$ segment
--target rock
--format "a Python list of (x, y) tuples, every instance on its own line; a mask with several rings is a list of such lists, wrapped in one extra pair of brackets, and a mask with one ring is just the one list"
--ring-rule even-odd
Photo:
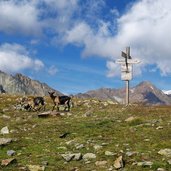
[(126, 122), (130, 122), (137, 119), (137, 117), (132, 116), (128, 118), (124, 121)]
[(108, 143), (102, 143), (102, 146), (106, 146), (110, 144)]
[(69, 154), (71, 153), (67, 154), (62, 154), (61, 156), (68, 162), (72, 160), (78, 161), (82, 159), (82, 154), (81, 153), (77, 153)]
[(8, 156), (12, 156), (16, 154), (16, 151), (12, 150), (8, 150), (7, 153)]
[(73, 159), (73, 160), (78, 161), (82, 159), (82, 154), (80, 153), (76, 153), (73, 155), (75, 155)]
[(61, 138), (67, 138), (65, 137), (71, 133), (67, 132), (62, 134), (58, 137)]
[(59, 112), (60, 116), (65, 116), (65, 113), (60, 113)]
[(48, 161), (42, 161), (41, 163), (43, 166), (47, 166), (49, 164)]
[(73, 115), (71, 114), (73, 113), (68, 112), (67, 115), (68, 117)]
[(83, 155), (83, 159), (85, 160), (94, 159), (96, 158), (96, 155), (93, 153), (87, 153)]
[(5, 119), (10, 119), (11, 117), (4, 114), (3, 116), (2, 114), (2, 118)]
[(170, 164), (171, 165), (171, 159), (167, 161), (169, 165)]
[(90, 117), (94, 114), (92, 114), (92, 110), (87, 111), (83, 116), (86, 117)]
[(112, 156), (116, 155), (116, 153), (108, 151), (105, 151), (105, 155), (108, 156)]
[(149, 139), (144, 139), (145, 142), (149, 142), (151, 140)]
[(4, 145), (8, 144), (12, 142), (12, 138), (0, 138), (0, 146), (3, 145)]
[(171, 158), (171, 149), (165, 148), (167, 149), (162, 149), (157, 153), (159, 154), (169, 158), (170, 156)]
[(102, 106), (103, 104), (106, 108), (109, 104), (106, 102), (102, 102)]
[(69, 171), (79, 171), (78, 167), (74, 167), (74, 168)]
[(107, 170), (110, 171), (115, 171), (113, 169), (115, 168), (113, 166), (109, 166), (111, 167)]
[(69, 140), (71, 141), (67, 141), (66, 144), (69, 145), (74, 145), (75, 144), (75, 140)]
[(102, 149), (102, 146), (100, 145), (94, 145), (94, 147), (92, 147), (96, 150), (98, 150)]
[(124, 167), (124, 164), (123, 157), (122, 156), (118, 157), (114, 162), (114, 165), (115, 169), (119, 169)]
[(77, 149), (81, 149), (84, 148), (84, 145), (82, 144), (78, 144), (74, 147)]
[(156, 129), (156, 130), (163, 129), (163, 127), (162, 126), (158, 126)]
[(108, 100), (107, 103), (111, 105), (117, 104), (117, 103), (111, 100)]
[(163, 168), (158, 168), (157, 171), (167, 171)]
[(30, 171), (45, 171), (45, 166), (35, 165), (27, 165), (27, 166), (29, 170)]
[(9, 130), (7, 126), (6, 126), (2, 128), (0, 132), (2, 134), (9, 134)]
[(10, 158), (12, 159), (6, 159), (2, 160), (1, 165), (4, 166), (8, 166), (9, 164), (16, 163), (18, 161), (14, 158)]
[(40, 118), (45, 118), (50, 116), (51, 115), (51, 111), (46, 111), (48, 112), (39, 113), (38, 116)]
[(129, 158), (130, 157), (134, 155), (138, 153), (136, 152), (126, 152), (126, 154)]
[(151, 167), (153, 164), (153, 162), (149, 161), (142, 161), (144, 162), (139, 162), (138, 161), (137, 166), (147, 167), (147, 166)]
[(97, 161), (96, 160), (95, 165), (99, 167), (104, 167), (107, 163), (107, 161)]
[(64, 160), (68, 162), (72, 160), (75, 156), (74, 154), (63, 154), (61, 155), (64, 159)]
[(64, 146), (60, 146), (62, 147), (57, 147), (57, 149), (62, 150), (66, 150), (68, 149)]

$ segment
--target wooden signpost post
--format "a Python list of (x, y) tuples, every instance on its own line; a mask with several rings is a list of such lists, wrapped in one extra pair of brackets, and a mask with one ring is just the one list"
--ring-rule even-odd
[(121, 80), (125, 81), (126, 83), (126, 91), (125, 104), (128, 105), (129, 105), (129, 81), (132, 80), (133, 76), (133, 64), (136, 64), (140, 62), (139, 60), (133, 60), (131, 56), (130, 55), (130, 47), (127, 47), (126, 50), (126, 54), (125, 52), (121, 52), (121, 56), (124, 58), (120, 59), (119, 59), (115, 62), (121, 65)]

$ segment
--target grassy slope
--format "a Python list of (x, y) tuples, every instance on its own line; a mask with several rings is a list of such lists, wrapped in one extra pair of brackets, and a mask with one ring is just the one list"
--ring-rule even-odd
[[(36, 112), (17, 111), (12, 108), (12, 105), (15, 104), (17, 97), (8, 97), (4, 96), (0, 96), (0, 129), (5, 126), (8, 126), (14, 132), (7, 135), (0, 135), (0, 137), (8, 137), (17, 138), (17, 141), (3, 147), (0, 147), (0, 160), (9, 158), (6, 153), (10, 149), (17, 151), (15, 157), (18, 163), (5, 167), (0, 166), (0, 170), (9, 171), (7, 170), (14, 171), (22, 167), (30, 164), (37, 165), (41, 165), (43, 161), (48, 161), (47, 171), (69, 171), (76, 167), (81, 171), (89, 171), (94, 170), (101, 171), (108, 170), (113, 165), (114, 161), (119, 155), (123, 155), (126, 163), (125, 170), (128, 171), (143, 171), (155, 170), (160, 167), (171, 170), (171, 166), (167, 163), (167, 159), (156, 153), (163, 148), (171, 148), (171, 107), (154, 107), (134, 106), (125, 108), (125, 107), (118, 105), (108, 105), (106, 106), (101, 103), (92, 103), (87, 109), (86, 102), (75, 100), (77, 104), (71, 111), (72, 115), (68, 116), (43, 118), (38, 118)], [(80, 152), (83, 154), (90, 152), (95, 153), (97, 157), (96, 159), (87, 164), (82, 160), (78, 161), (72, 161), (67, 163), (62, 159), (61, 154), (69, 151), (73, 153)], [(133, 165), (134, 162), (140, 162), (143, 161), (151, 161), (154, 163), (152, 168)], [(106, 167), (102, 168), (95, 166), (95, 161), (107, 160), (107, 164)], [(125, 119), (131, 116), (135, 116), (138, 118), (131, 122), (125, 122)], [(103, 143), (107, 143), (99, 151), (95, 150), (93, 145), (102, 145)], [(111, 151), (117, 154), (114, 156), (106, 156), (104, 151)], [(124, 155), (129, 151), (136, 151), (137, 153), (130, 157)], [(81, 149), (76, 149), (76, 144), (82, 144), (86, 147)], [(47, 109), (51, 109), (51, 104), (50, 99), (47, 99)], [(59, 138), (60, 135), (66, 132), (70, 132), (65, 138)], [(88, 110), (91, 116), (85, 117), (83, 116)], [(73, 144), (66, 145), (66, 143), (71, 140), (75, 140)], [(12, 117), (9, 119), (3, 118), (2, 115), (6, 115)], [(157, 126), (162, 126), (163, 129), (156, 130)], [(62, 149), (58, 147), (65, 147), (68, 149)]]

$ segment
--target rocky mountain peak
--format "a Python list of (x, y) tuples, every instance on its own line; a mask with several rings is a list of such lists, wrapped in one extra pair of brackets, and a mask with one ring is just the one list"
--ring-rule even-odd
[(42, 83), (36, 80), (32, 80), (32, 79), (19, 73), (18, 73), (14, 76), (8, 74), (1, 71), (0, 72), (0, 77), (1, 93), (2, 91), (2, 90), (9, 94), (27, 95), (38, 95), (43, 96), (48, 95), (48, 91), (55, 91), (57, 95), (62, 95), (62, 93), (58, 91), (55, 90), (47, 85), (48, 84)]
[(147, 81), (144, 81), (140, 83), (135, 87), (137, 88), (141, 88), (144, 89), (142, 88), (149, 89), (155, 89), (156, 88), (151, 82)]

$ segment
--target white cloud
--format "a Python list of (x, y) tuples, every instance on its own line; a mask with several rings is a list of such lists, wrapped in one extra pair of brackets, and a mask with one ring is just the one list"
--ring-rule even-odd
[[(5, 0), (0, 2), (0, 18), (1, 22), (0, 27), (0, 31), (10, 33), (18, 33), (31, 34), (35, 35), (40, 34), (45, 30), (51, 31), (54, 36), (49, 38), (57, 41), (55, 42), (67, 44), (69, 43), (84, 47), (83, 48), (82, 56), (98, 56), (104, 58), (106, 58), (109, 71), (108, 75), (113, 75), (115, 66), (110, 63), (120, 57), (121, 51), (125, 49), (126, 46), (131, 46), (131, 53), (134, 58), (138, 58), (143, 62), (135, 67), (136, 73), (141, 73), (143, 67), (150, 64), (155, 65), (160, 70), (162, 75), (167, 75), (171, 73), (170, 61), (171, 47), (170, 49), (171, 40), (171, 36), (170, 32), (171, 28), (171, 0), (140, 0), (129, 6), (125, 14), (119, 15), (119, 12), (114, 8), (109, 11), (108, 15), (111, 15), (109, 20), (104, 19), (102, 11), (105, 4), (105, 0), (86, 0), (83, 6), (82, 0), (30, 0), (32, 1), (24, 0), (23, 1), (13, 0), (5, 1)], [(45, 8), (41, 8), (41, 4), (45, 4)]]
[(64, 32), (70, 25), (70, 20), (74, 11), (76, 11), (78, 0), (35, 0), (24, 0), (20, 1), (16, 0), (1, 0), (0, 3), (0, 18), (1, 22), (0, 27), (0, 31), (7, 33), (14, 34), (18, 33), (19, 34), (23, 33), (22, 34), (38, 36), (42, 35), (45, 30), (51, 31), (57, 33)]
[(118, 76), (120, 73), (120, 66), (114, 62), (112, 61), (107, 61), (107, 65), (106, 65), (108, 69), (107, 76), (110, 77)]
[(56, 66), (53, 65), (49, 68), (48, 73), (53, 76), (54, 75), (58, 72), (58, 70)]
[(2, 70), (8, 72), (18, 72), (25, 69), (30, 69), (38, 71), (44, 67), (44, 65), (42, 61), (38, 59), (33, 59), (29, 56), (29, 52), (22, 46), (18, 44), (9, 44), (7, 43), (0, 46), (0, 70)]
[(39, 21), (39, 12), (34, 4), (25, 0), (20, 2), (16, 0), (2, 1), (4, 0), (0, 1), (0, 20), (1, 22), (0, 27), (0, 31), (2, 31), (8, 33), (16, 33), (20, 34), (21, 33), (28, 34), (32, 34), (36, 35), (37, 34), (41, 34), (42, 26), (43, 23)]
[[(136, 73), (141, 73), (142, 68), (147, 65), (152, 64), (156, 65), (161, 72), (161, 74), (166, 75), (171, 73), (171, 62), (170, 58), (171, 50), (170, 46), (171, 42), (171, 36), (170, 32), (171, 28), (171, 0), (164, 0), (141, 0), (133, 4), (128, 11), (117, 19), (117, 31), (112, 29), (112, 26), (115, 30), (116, 26), (111, 22), (107, 22), (103, 21), (103, 24), (98, 26), (99, 27), (95, 29), (90, 25), (86, 22), (82, 22), (78, 23), (72, 28), (67, 32), (65, 40), (69, 43), (81, 44), (84, 48), (83, 54), (86, 56), (93, 56), (93, 55), (106, 58), (106, 59), (111, 61), (111, 59), (115, 60), (120, 57), (121, 51), (125, 49), (126, 46), (131, 46), (131, 53), (134, 58), (139, 58), (142, 62), (139, 66)], [(112, 69), (111, 64), (110, 66), (108, 61), (107, 67)], [(111, 32), (114, 31), (114, 34)]]

